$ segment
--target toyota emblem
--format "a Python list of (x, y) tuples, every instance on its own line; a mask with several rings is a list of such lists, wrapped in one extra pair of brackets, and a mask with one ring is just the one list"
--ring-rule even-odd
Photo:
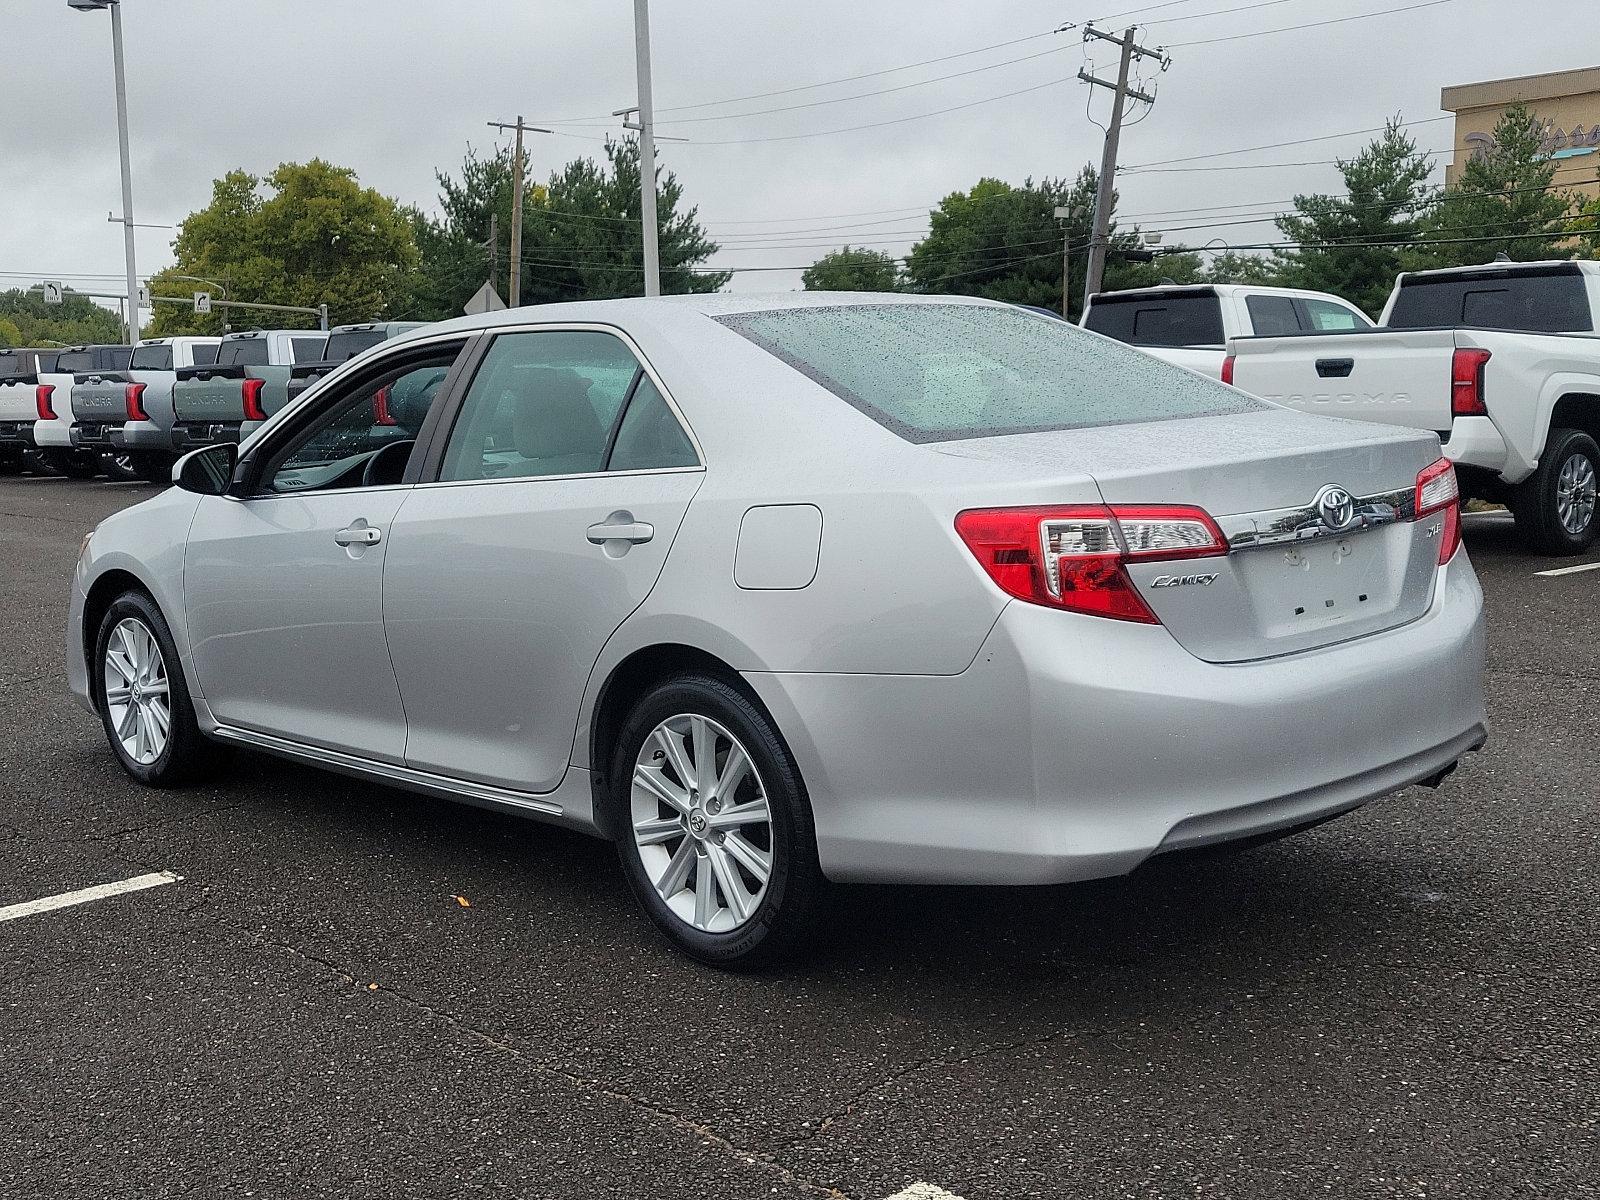
[(1323, 523), (1331, 530), (1338, 531), (1350, 525), (1355, 520), (1355, 500), (1347, 490), (1337, 485), (1330, 484), (1321, 489), (1313, 503)]

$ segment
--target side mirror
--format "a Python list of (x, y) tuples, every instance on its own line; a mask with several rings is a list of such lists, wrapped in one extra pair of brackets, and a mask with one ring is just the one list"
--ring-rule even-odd
[(203, 447), (180, 457), (173, 469), (172, 480), (179, 489), (203, 495), (223, 495), (228, 491), (233, 479), (239, 447), (231, 442)]

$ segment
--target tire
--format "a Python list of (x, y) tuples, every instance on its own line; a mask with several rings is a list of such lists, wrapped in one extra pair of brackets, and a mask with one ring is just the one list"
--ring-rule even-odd
[[(745, 968), (776, 960), (800, 946), (814, 927), (826, 885), (818, 863), (813, 817), (804, 786), (789, 750), (767, 716), (734, 686), (713, 676), (695, 675), (669, 680), (644, 695), (627, 716), (614, 747), (607, 802), (623, 872), (638, 901), (666, 939), (694, 959), (719, 967)], [(704, 744), (697, 729), (711, 742), (714, 770), (724, 776), (705, 788), (684, 788), (680, 769), (694, 780), (696, 753)], [(724, 782), (736, 748), (743, 751), (749, 769), (737, 773), (733, 800), (717, 794), (715, 784)], [(647, 772), (657, 785), (636, 784), (636, 767)], [(748, 815), (749, 820), (729, 820), (735, 809)], [(755, 805), (764, 793), (766, 821)], [(768, 875), (762, 883), (758, 869), (764, 860)]]
[(146, 482), (158, 485), (170, 485), (174, 461), (171, 456), (160, 452), (139, 452), (133, 456), (133, 464), (137, 476)]
[[(97, 632), (94, 657), (88, 665), (90, 684), (112, 751), (123, 768), (135, 781), (150, 787), (173, 788), (197, 782), (213, 773), (225, 756), (225, 750), (200, 733), (178, 655), (168, 626), (154, 602), (142, 592), (127, 591), (110, 605)], [(118, 693), (112, 691), (113, 677), (128, 689), (131, 699), (117, 704)], [(165, 739), (155, 745), (162, 723), (148, 714), (165, 707)], [(152, 644), (159, 657), (149, 655)]]
[(137, 469), (132, 455), (125, 453), (107, 453), (102, 456), (102, 467), (108, 478), (118, 481), (135, 481), (142, 478)]
[(53, 471), (68, 478), (84, 480), (93, 478), (101, 472), (101, 464), (98, 455), (79, 451), (52, 449), (41, 452), (44, 462)]
[(1515, 489), (1511, 505), (1520, 535), (1530, 550), (1559, 557), (1581, 554), (1593, 544), (1600, 531), (1600, 507), (1596, 503), (1596, 484), (1600, 477), (1600, 448), (1589, 434), (1573, 429), (1556, 429), (1551, 432), (1537, 472)]
[(7, 448), (0, 451), (0, 475), (14, 475), (23, 473), (25, 463), (24, 456), (20, 449)]

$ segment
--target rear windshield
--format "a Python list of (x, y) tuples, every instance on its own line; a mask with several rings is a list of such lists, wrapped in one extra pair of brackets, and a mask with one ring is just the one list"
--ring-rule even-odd
[(1436, 277), (1421, 276), (1403, 279), (1387, 324), (1391, 328), (1415, 328), (1469, 326), (1529, 332), (1589, 332), (1594, 329), (1583, 277), (1576, 266), (1560, 265), (1555, 267), (1520, 270), (1491, 270)]
[(173, 366), (173, 352), (170, 344), (158, 344), (136, 347), (132, 356), (132, 369), (159, 370), (170, 370)]
[(217, 364), (221, 366), (247, 365), (266, 365), (268, 361), (268, 346), (266, 337), (250, 337), (223, 342), (219, 348)]
[(88, 350), (64, 352), (57, 357), (56, 371), (60, 373), (74, 373), (90, 371), (93, 367), (93, 352)]
[(1118, 297), (1114, 294), (1094, 297), (1084, 327), (1132, 345), (1166, 347), (1222, 345), (1225, 341), (1220, 300), (1215, 294), (1196, 293), (1167, 295)]
[(28, 373), (28, 368), (23, 365), (23, 356), (13, 353), (0, 353), (0, 376), (7, 376)]
[(803, 308), (734, 315), (718, 319), (909, 442), (927, 442), (1255, 411), (1268, 406), (1241, 393), (1141, 354), (1087, 335), (1069, 325), (1009, 307), (944, 304), (897, 304)]
[(133, 352), (133, 347), (113, 347), (107, 350), (103, 359), (106, 369), (121, 371), (129, 369)]
[(191, 354), (193, 365), (198, 366), (216, 365), (219, 347), (214, 343), (200, 343), (191, 346)]
[(328, 341), (325, 337), (307, 338), (297, 337), (291, 339), (292, 349), (292, 358), (294, 363), (321, 361), (324, 356), (324, 350)]
[(383, 342), (385, 338), (382, 330), (366, 330), (330, 334), (321, 358), (327, 361), (343, 362), (366, 350)]

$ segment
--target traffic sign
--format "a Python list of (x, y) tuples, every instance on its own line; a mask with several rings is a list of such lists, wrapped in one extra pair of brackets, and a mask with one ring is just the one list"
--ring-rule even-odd
[(210, 313), (212, 298), (208, 291), (197, 291), (193, 293), (195, 313)]
[(147, 308), (151, 306), (151, 295), (149, 285), (139, 285), (137, 289), (137, 302), (141, 308)]
[(58, 305), (63, 303), (63, 283), (56, 281), (46, 281), (42, 284), (43, 292), (43, 299), (45, 303)]

